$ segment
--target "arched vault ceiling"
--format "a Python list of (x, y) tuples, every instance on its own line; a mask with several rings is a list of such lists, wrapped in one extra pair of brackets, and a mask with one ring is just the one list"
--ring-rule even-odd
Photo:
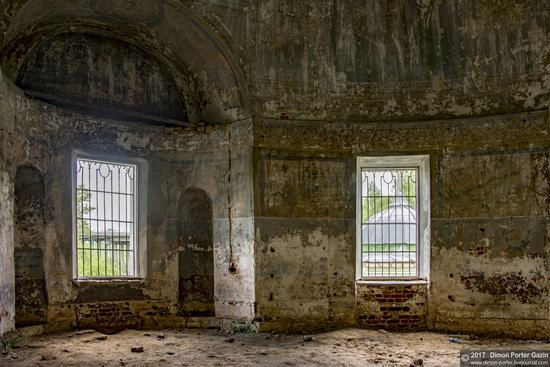
[(15, 81), (28, 54), (45, 39), (68, 33), (90, 33), (111, 37), (130, 44), (152, 55), (163, 63), (173, 74), (176, 81), (181, 88), (192, 109), (190, 119), (210, 123), (225, 123), (246, 117), (248, 100), (244, 78), (230, 51), (225, 45), (193, 11), (176, 1), (151, 0), (29, 0), (13, 17), (4, 37), (1, 56), (3, 71)]

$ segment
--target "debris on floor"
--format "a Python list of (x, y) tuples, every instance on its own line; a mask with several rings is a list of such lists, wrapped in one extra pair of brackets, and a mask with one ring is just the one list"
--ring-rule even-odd
[[(81, 367), (96, 366), (152, 366), (156, 367), (171, 366), (303, 366), (308, 367), (327, 366), (364, 366), (375, 365), (384, 367), (397, 366), (458, 366), (460, 351), (465, 348), (480, 349), (550, 349), (550, 343), (530, 342), (513, 340), (485, 339), (462, 340), (462, 343), (450, 343), (447, 335), (427, 332), (409, 333), (389, 332), (382, 337), (378, 330), (344, 329), (311, 335), (305, 335), (257, 334), (232, 334), (230, 338), (224, 333), (212, 330), (189, 329), (180, 331), (165, 330), (161, 333), (127, 330), (111, 335), (102, 342), (95, 341), (105, 335), (95, 332), (74, 337), (74, 332), (22, 339), (17, 352), (11, 350), (6, 354), (0, 354), (0, 365), (25, 367), (34, 365), (56, 367), (77, 366)], [(163, 335), (165, 340), (156, 336)], [(83, 339), (90, 342), (83, 343)]]

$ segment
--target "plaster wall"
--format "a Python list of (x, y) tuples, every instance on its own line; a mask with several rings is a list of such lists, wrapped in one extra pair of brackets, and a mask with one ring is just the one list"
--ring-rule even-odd
[[(253, 319), (253, 275), (249, 269), (252, 247), (250, 237), (243, 228), (246, 224), (243, 206), (236, 208), (231, 203), (232, 195), (246, 196), (231, 181), (230, 175), (241, 175), (241, 166), (235, 165), (231, 168), (230, 156), (234, 142), (226, 128), (197, 130), (173, 129), (104, 120), (61, 110), (24, 96), (8, 82), (2, 79), (3, 103), (12, 100), (16, 107), (18, 135), (9, 161), (13, 167), (23, 164), (35, 166), (44, 176), (45, 196), (44, 214), (45, 222), (44, 264), (49, 305), (46, 330), (94, 326), (110, 332), (125, 327), (147, 327), (186, 326), (219, 327), (225, 318), (235, 322)], [(73, 279), (72, 264), (71, 158), (75, 149), (118, 157), (144, 158), (147, 163), (148, 184), (145, 188), (147, 201), (147, 274), (143, 280), (113, 282), (78, 282)], [(178, 255), (180, 251), (177, 238), (178, 203), (181, 194), (190, 187), (199, 188), (205, 191), (212, 201), (213, 215), (214, 278), (216, 319), (178, 317)], [(7, 197), (2, 202), (6, 226), (2, 226), (5, 239), (1, 250), (6, 252), (5, 269), (2, 273), (5, 290), (3, 296), (5, 332), (13, 327), (13, 183), (10, 175), (7, 171), (3, 194)], [(12, 115), (2, 108), (3, 122)], [(9, 144), (7, 140), (2, 152), (7, 153)], [(229, 212), (237, 214), (234, 219)], [(234, 228), (230, 237), (229, 228)]]
[(14, 314), (15, 291), (14, 258), (14, 244), (13, 240), (14, 232), (13, 210), (14, 202), (14, 158), (15, 128), (17, 118), (18, 100), (19, 95), (15, 88), (7, 81), (0, 72), (0, 119), (0, 241), (0, 334), (6, 333), (15, 327)]
[[(320, 328), (332, 325), (360, 325), (393, 329), (432, 329), (538, 338), (548, 335), (549, 275), (548, 207), (549, 127), (547, 111), (444, 121), (367, 125), (342, 122), (326, 124), (320, 129), (316, 123), (264, 120), (255, 124), (255, 180), (257, 249), (256, 253), (258, 318), (269, 328)], [(429, 154), (431, 159), (431, 280), (429, 285), (398, 286), (355, 283), (355, 160), (356, 156), (397, 155), (403, 154)]]
[(16, 326), (27, 326), (43, 324), (47, 323), (47, 298), (44, 268), (45, 223), (44, 216), (44, 185), (42, 176), (34, 167), (27, 165), (17, 167), (14, 185), (14, 260), (15, 270), (15, 303), (16, 313), (15, 318)]

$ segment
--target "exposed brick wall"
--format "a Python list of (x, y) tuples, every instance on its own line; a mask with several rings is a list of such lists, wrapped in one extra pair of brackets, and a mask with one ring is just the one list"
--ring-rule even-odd
[(421, 330), (425, 328), (426, 322), (426, 307), (427, 285), (377, 285), (357, 284), (357, 324), (361, 327), (381, 328), (396, 331), (404, 331)]
[(76, 323), (78, 328), (91, 328), (106, 331), (119, 331), (126, 328), (140, 329), (143, 325), (143, 318), (134, 310), (130, 306), (130, 302), (109, 302), (111, 303), (88, 304), (82, 304), (75, 307)]
[(177, 314), (178, 309), (177, 304), (170, 304), (163, 300), (131, 301), (91, 302), (50, 306), (50, 321), (46, 326), (47, 332), (66, 331), (76, 329), (93, 329), (108, 334), (116, 333), (126, 329), (132, 329), (139, 330), (143, 329), (154, 330), (169, 328), (181, 329), (186, 328), (219, 328), (223, 326), (221, 320), (214, 317), (184, 317)]
[(170, 306), (165, 305), (150, 305), (150, 310), (145, 312), (145, 315), (150, 316), (170, 316), (172, 315)]

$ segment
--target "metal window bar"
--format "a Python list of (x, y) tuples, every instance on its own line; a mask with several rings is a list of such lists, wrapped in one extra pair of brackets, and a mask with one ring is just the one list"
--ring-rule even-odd
[(369, 279), (384, 278), (413, 279), (418, 277), (419, 271), (418, 259), (419, 255), (419, 226), (417, 222), (418, 214), (418, 187), (417, 182), (418, 172), (417, 168), (398, 168), (376, 169), (361, 168), (362, 175), (361, 196), (362, 200), (361, 223), (361, 242), (362, 246), (361, 257), (362, 276)]
[(76, 273), (78, 278), (84, 278), (88, 277), (99, 278), (136, 277), (137, 263), (136, 218), (137, 182), (136, 177), (137, 165), (82, 158), (76, 158), (76, 187), (75, 191), (77, 236), (75, 248), (76, 252)]

